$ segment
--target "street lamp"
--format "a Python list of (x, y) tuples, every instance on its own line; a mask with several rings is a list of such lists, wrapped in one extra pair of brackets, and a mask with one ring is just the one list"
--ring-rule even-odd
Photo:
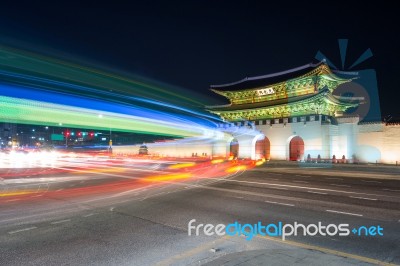
[[(109, 143), (109, 147), (108, 149), (111, 154), (112, 150), (112, 130), (110, 126), (110, 132), (109, 136), (110, 134)], [(102, 114), (98, 114), (98, 118), (101, 118), (99, 119), (103, 118), (103, 115)]]
[(66, 140), (66, 144), (65, 145), (67, 149), (68, 147), (68, 138), (70, 134), (71, 133), (67, 130), (69, 129), (66, 129), (65, 136)]
[(110, 133), (109, 148), (109, 152), (112, 153), (112, 130), (110, 126)]

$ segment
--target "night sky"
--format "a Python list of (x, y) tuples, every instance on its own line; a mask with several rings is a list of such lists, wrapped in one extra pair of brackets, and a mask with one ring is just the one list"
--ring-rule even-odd
[(382, 115), (392, 115), (396, 120), (400, 119), (400, 109), (395, 95), (399, 95), (398, 77), (400, 73), (399, 65), (398, 10), (385, 1), (372, 5), (364, 3), (354, 4), (326, 1), (311, 2), (294, 4), (289, 2), (281, 5), (267, 1), (245, 1), (235, 4), (231, 1), (163, 1), (144, 1), (140, 3), (102, 5), (94, 1), (90, 4), (52, 2), (39, 4), (15, 2), (6, 4), (2, 3), (0, 9), (0, 43), (67, 58), (75, 58), (98, 66), (143, 76), (198, 92), (209, 96), (209, 105), (219, 102), (209, 90), (210, 85), (236, 81), (248, 76), (263, 75), (296, 67), (312, 62), (318, 50), (322, 52), (337, 66), (341, 65), (337, 39), (342, 38), (349, 39), (345, 70), (367, 49), (371, 48), (374, 56), (358, 66), (354, 70), (373, 68), (377, 73)]

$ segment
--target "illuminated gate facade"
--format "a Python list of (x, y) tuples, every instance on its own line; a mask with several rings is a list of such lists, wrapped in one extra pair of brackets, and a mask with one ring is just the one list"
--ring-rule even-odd
[[(233, 135), (241, 144), (241, 152), (237, 152), (238, 147), (231, 143), (231, 153), (244, 158), (249, 157), (250, 152), (244, 152), (248, 149), (255, 159), (303, 160), (305, 155), (315, 158), (331, 158), (334, 154), (338, 157), (347, 156), (353, 153), (350, 146), (345, 142), (345, 138), (339, 138), (338, 134), (346, 134), (347, 139), (351, 137), (353, 125), (357, 126), (358, 118), (343, 117), (347, 109), (359, 107), (360, 101), (354, 97), (339, 96), (335, 91), (340, 85), (351, 83), (351, 79), (341, 77), (331, 70), (325, 61), (314, 64), (310, 64), (278, 73), (255, 77), (249, 77), (239, 81), (226, 84), (210, 86), (212, 91), (227, 98), (230, 102), (226, 105), (208, 106), (208, 111), (218, 115), (231, 126), (241, 128), (253, 128), (258, 135), (268, 136), (268, 138), (260, 139), (251, 143), (250, 147), (240, 135)], [(338, 128), (342, 122), (344, 130)]]

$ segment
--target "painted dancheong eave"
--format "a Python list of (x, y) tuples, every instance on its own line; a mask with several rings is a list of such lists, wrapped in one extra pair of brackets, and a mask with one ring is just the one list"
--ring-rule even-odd
[[(244, 79), (238, 82), (222, 85), (211, 85), (212, 91), (224, 96), (230, 101), (230, 104), (221, 106), (208, 106), (209, 111), (220, 116), (226, 121), (233, 122), (247, 120), (254, 120), (278, 118), (314, 114), (320, 114), (333, 116), (338, 113), (342, 113), (352, 107), (355, 107), (362, 102), (358, 99), (347, 97), (337, 97), (332, 94), (338, 86), (352, 80), (346, 79), (342, 79), (333, 74), (329, 67), (322, 62), (315, 64), (311, 64), (292, 70), (276, 74)], [(249, 88), (250, 85), (257, 85), (259, 87)], [(279, 80), (279, 79), (291, 77), (289, 80)], [(247, 89), (240, 90), (241, 86)], [(269, 83), (273, 81), (279, 81), (276, 83)]]
[(309, 64), (296, 69), (275, 74), (249, 78), (246, 78), (240, 81), (228, 84), (211, 86), (212, 91), (225, 97), (229, 100), (232, 105), (238, 105), (252, 103), (272, 101), (282, 99), (289, 99), (295, 97), (314, 94), (321, 90), (328, 88), (331, 92), (339, 85), (351, 81), (347, 79), (342, 79), (335, 75), (326, 64), (322, 63), (315, 64)]

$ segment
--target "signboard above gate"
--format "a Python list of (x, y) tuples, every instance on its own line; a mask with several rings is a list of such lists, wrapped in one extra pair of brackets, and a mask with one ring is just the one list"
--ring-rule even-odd
[(256, 92), (258, 96), (261, 96), (273, 94), (275, 93), (274, 89), (271, 87), (269, 88), (265, 88), (257, 90)]

